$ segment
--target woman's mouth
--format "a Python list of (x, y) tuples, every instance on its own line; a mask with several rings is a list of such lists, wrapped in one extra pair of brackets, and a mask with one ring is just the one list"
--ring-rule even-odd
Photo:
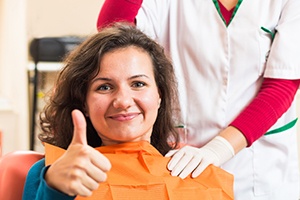
[(139, 115), (139, 113), (129, 113), (125, 114), (120, 114), (112, 115), (108, 118), (110, 118), (117, 121), (128, 121), (133, 119)]

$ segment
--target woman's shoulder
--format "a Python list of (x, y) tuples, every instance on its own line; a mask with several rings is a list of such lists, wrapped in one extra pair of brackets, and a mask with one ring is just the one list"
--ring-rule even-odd
[(45, 167), (45, 158), (43, 158), (39, 160), (33, 164), (29, 170), (28, 174), (31, 173), (36, 173), (40, 174), (41, 170)]
[(45, 159), (43, 158), (39, 160), (32, 165), (29, 170), (27, 174), (25, 186), (28, 184), (34, 183), (36, 184), (40, 181), (41, 177), (41, 172), (44, 170), (45, 166)]
[(27, 174), (23, 192), (23, 200), (31, 199), (35, 199), (36, 194), (39, 186), (41, 174), (42, 171), (45, 166), (45, 159), (43, 158), (39, 160), (32, 165)]

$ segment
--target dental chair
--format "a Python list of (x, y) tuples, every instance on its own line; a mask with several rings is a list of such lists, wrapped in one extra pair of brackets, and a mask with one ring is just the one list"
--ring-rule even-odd
[(0, 200), (22, 200), (22, 196), (25, 180), (28, 172), (31, 166), (36, 162), (44, 157), (44, 154), (33, 151), (17, 151), (6, 154), (0, 157)]

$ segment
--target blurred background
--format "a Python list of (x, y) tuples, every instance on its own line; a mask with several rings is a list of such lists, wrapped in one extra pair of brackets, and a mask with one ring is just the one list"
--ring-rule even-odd
[[(67, 36), (84, 37), (96, 32), (96, 22), (103, 0), (10, 0), (0, 0), (0, 127), (2, 146), (1, 144), (2, 155), (15, 150), (27, 150), (31, 148), (30, 142), (31, 116), (33, 101), (32, 95), (33, 91), (33, 85), (32, 80), (34, 65), (29, 52), (29, 47), (30, 43), (34, 38), (53, 37), (63, 37)], [(60, 67), (60, 62), (42, 62), (38, 64), (39, 72), (37, 95), (37, 114), (39, 109), (43, 107), (43, 95), (52, 85), (56, 74)], [(37, 151), (44, 151), (39, 141), (35, 139), (33, 148)], [(40, 132), (36, 129), (36, 135)], [(39, 121), (36, 121), (37, 126)]]

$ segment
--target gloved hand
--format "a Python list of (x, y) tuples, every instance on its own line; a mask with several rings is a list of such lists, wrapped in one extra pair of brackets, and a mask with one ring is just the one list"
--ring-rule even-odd
[(170, 171), (172, 176), (178, 176), (183, 179), (187, 177), (191, 172), (193, 178), (198, 176), (205, 170), (208, 165), (212, 164), (216, 166), (220, 166), (221, 165), (230, 159), (234, 156), (234, 149), (230, 143), (224, 138), (220, 136), (216, 136), (216, 137), (202, 147), (198, 148), (190, 146), (185, 146), (178, 150), (172, 150), (167, 153), (164, 157), (172, 157), (167, 166)]

